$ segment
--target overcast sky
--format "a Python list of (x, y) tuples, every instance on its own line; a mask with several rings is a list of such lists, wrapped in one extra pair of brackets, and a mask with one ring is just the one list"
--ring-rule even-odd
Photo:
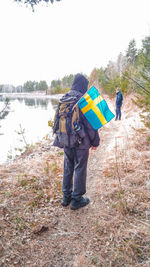
[(134, 38), (137, 43), (137, 47), (140, 48), (142, 39), (150, 34), (150, 0), (63, 0), (47, 7), (42, 5), (36, 7), (34, 14), (29, 8), (13, 2), (13, 0), (0, 0), (0, 84), (12, 84), (17, 85), (22, 84), (28, 80), (37, 80), (35, 81), (46, 80), (50, 86), (51, 80), (61, 78), (66, 75), (81, 72), (89, 75), (94, 67), (106, 67), (110, 59), (115, 61), (120, 52), (124, 53), (128, 46), (130, 40)]

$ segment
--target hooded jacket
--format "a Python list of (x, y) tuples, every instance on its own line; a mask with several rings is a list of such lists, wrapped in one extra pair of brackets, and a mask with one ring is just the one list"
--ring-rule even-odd
[[(100, 140), (99, 136), (98, 131), (94, 130), (86, 118), (82, 113), (80, 110), (80, 120), (84, 127), (86, 135), (85, 136), (82, 141), (82, 142), (78, 147), (78, 149), (88, 149), (92, 146), (97, 147), (99, 144)], [(81, 74), (76, 74), (70, 92), (69, 92), (62, 97), (62, 99), (67, 96), (70, 97), (75, 97), (78, 99), (77, 101), (85, 94), (88, 88), (88, 84), (89, 82), (85, 76)], [(57, 147), (57, 144), (56, 139), (54, 142)]]
[(123, 98), (122, 94), (119, 90), (119, 92), (117, 92), (116, 97), (116, 106), (121, 107), (122, 106)]

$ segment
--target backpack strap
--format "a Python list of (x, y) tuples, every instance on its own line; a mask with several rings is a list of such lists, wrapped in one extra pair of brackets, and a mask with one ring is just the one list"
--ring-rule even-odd
[(53, 134), (56, 133), (59, 128), (59, 117), (60, 119), (59, 114), (60, 104), (62, 103), (59, 103), (55, 114), (54, 121), (53, 130)]
[[(73, 114), (73, 118), (72, 121), (76, 121), (78, 124), (79, 120), (79, 110), (78, 103), (77, 103), (73, 106), (72, 110)], [(74, 128), (73, 122), (72, 124), (72, 128)], [(74, 113), (74, 111), (75, 111), (75, 112)]]
[(68, 112), (66, 120), (66, 130), (68, 137), (68, 146), (70, 149), (70, 138), (72, 126), (71, 123), (72, 123), (72, 119), (71, 121), (73, 111), (72, 110)]

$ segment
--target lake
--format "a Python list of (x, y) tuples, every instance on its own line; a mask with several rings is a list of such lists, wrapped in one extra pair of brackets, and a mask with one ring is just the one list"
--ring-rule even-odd
[[(10, 157), (14, 158), (15, 156), (20, 154), (19, 150), (25, 147), (25, 143), (23, 140), (23, 135), (18, 133), (21, 131), (24, 132), (25, 139), (28, 144), (34, 144), (39, 141), (48, 134), (50, 137), (52, 134), (52, 129), (48, 125), (48, 120), (52, 119), (53, 120), (56, 108), (58, 101), (57, 99), (31, 98), (22, 98), (10, 99), (10, 111), (6, 117), (0, 121), (0, 164), (5, 163)], [(0, 103), (0, 112), (4, 104), (1, 98)]]

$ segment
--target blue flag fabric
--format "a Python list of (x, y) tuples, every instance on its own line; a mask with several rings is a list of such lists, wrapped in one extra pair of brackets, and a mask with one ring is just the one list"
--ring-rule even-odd
[(114, 118), (115, 116), (110, 110), (106, 102), (102, 97), (98, 91), (93, 85), (83, 96), (80, 100), (79, 99), (78, 105), (81, 111), (87, 119), (91, 125), (95, 130), (97, 130)]

